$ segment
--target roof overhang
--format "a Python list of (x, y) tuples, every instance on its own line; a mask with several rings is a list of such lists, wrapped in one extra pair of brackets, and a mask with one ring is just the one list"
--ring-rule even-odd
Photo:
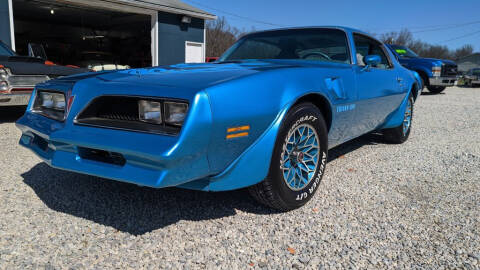
[(217, 16), (206, 12), (202, 12), (199, 10), (189, 10), (188, 8), (178, 7), (172, 6), (167, 3), (162, 5), (161, 1), (135, 0), (55, 0), (58, 2), (68, 4), (79, 5), (91, 7), (96, 8), (100, 8), (124, 12), (143, 14), (152, 14), (159, 11), (189, 16), (203, 19), (208, 20), (213, 20), (217, 19)]

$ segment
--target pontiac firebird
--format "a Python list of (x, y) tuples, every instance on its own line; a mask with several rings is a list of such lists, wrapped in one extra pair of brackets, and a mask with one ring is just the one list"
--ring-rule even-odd
[(217, 62), (204, 64), (187, 64), (78, 75), (56, 79), (36, 86), (25, 115), (16, 123), (22, 134), (19, 144), (30, 149), (52, 167), (155, 188), (174, 187), (207, 191), (224, 191), (248, 187), (253, 197), (265, 205), (284, 211), (300, 207), (311, 199), (319, 186), (326, 167), (328, 149), (375, 130), (382, 133), (387, 142), (402, 143), (408, 139), (411, 130), (414, 103), (422, 88), (418, 74), (405, 69), (382, 43), (358, 30), (341, 27), (314, 27), (281, 29), (253, 33), (243, 37), (226, 52)]

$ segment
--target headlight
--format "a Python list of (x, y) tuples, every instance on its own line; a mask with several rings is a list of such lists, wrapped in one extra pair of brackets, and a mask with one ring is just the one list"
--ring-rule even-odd
[(144, 100), (140, 100), (138, 101), (139, 111), (139, 119), (142, 121), (155, 124), (161, 124), (163, 123), (162, 116), (161, 104), (160, 102)]
[(166, 124), (169, 124), (177, 126), (181, 126), (185, 120), (188, 109), (188, 104), (184, 103), (172, 102), (165, 102), (165, 120)]
[(433, 67), (432, 68), (432, 72), (434, 77), (439, 77), (441, 76), (441, 72), (442, 68), (441, 66), (435, 66)]
[(6, 76), (10, 74), (10, 70), (7, 68), (5, 68), (1, 67), (0, 70), (0, 76), (2, 75)]
[(8, 91), (9, 89), (8, 82), (6, 81), (0, 81), (0, 91)]
[(66, 103), (65, 96), (63, 93), (39, 91), (36, 96), (33, 108), (34, 112), (41, 114), (45, 116), (56, 120), (63, 121), (65, 116), (65, 107)]
[(9, 91), (9, 87), (8, 78), (10, 74), (10, 71), (6, 68), (0, 67), (0, 91), (5, 92), (5, 91)]
[(39, 97), (40, 106), (46, 109), (50, 109), (59, 110), (63, 111), (65, 108), (65, 98), (64, 94), (59, 93), (47, 92), (39, 92), (38, 99)]
[(155, 124), (162, 124), (164, 123), (168, 125), (181, 126), (185, 120), (188, 109), (188, 104), (179, 102), (175, 102), (167, 101), (164, 102), (147, 100), (139, 100), (138, 103), (139, 120), (145, 122)]

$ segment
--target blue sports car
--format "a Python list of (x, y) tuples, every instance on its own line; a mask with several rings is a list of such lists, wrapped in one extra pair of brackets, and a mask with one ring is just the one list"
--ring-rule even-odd
[(32, 150), (52, 167), (156, 188), (175, 187), (207, 191), (223, 191), (248, 187), (254, 198), (268, 206), (284, 211), (295, 209), (309, 201), (319, 187), (326, 166), (328, 149), (372, 131), (381, 131), (388, 142), (403, 143), (408, 139), (411, 129), (414, 103), (421, 89), (419, 75), (404, 68), (381, 42), (358, 30), (340, 27), (312, 27), (283, 29), (252, 33), (243, 37), (216, 62), (205, 64), (188, 64), (69, 76), (37, 85), (25, 114), (16, 124), (22, 132), (20, 144)]

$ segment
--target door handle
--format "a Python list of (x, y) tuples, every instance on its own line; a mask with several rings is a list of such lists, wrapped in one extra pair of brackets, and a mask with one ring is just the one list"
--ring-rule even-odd
[(403, 78), (399, 77), (397, 77), (397, 82), (402, 82), (403, 80)]

